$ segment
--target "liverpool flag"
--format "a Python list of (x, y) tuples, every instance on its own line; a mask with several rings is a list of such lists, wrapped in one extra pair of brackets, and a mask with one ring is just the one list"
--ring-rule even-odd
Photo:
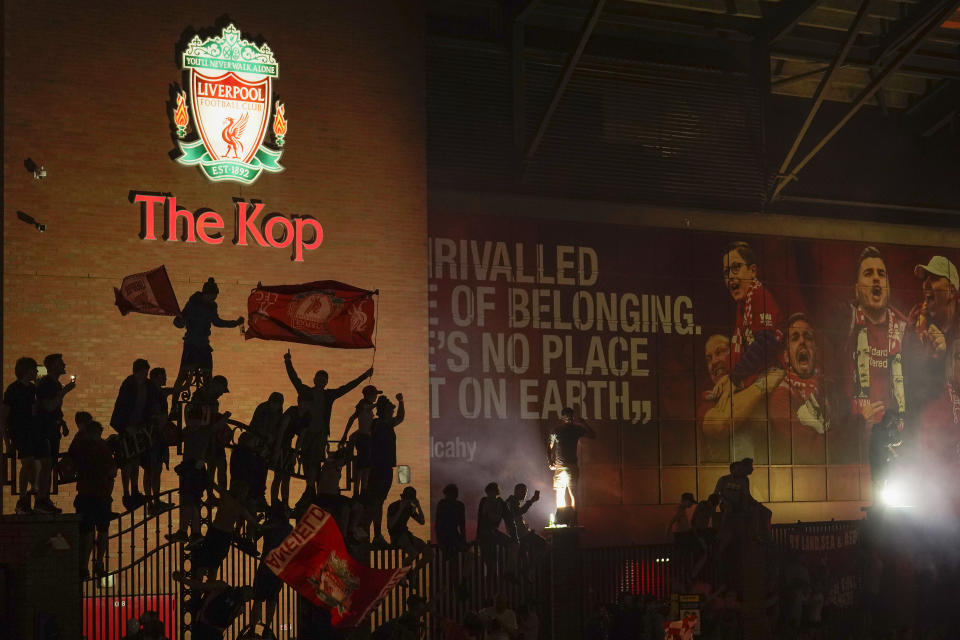
[(266, 556), (265, 563), (277, 576), (314, 604), (330, 610), (332, 624), (336, 627), (354, 627), (360, 624), (381, 599), (386, 596), (407, 573), (410, 567), (385, 570), (370, 568), (358, 562), (348, 555), (340, 530), (331, 515), (315, 505), (311, 505), (289, 536), (277, 547)]
[(318, 281), (299, 285), (256, 286), (248, 298), (248, 327), (245, 334), (246, 339), (278, 340), (338, 348), (374, 348), (373, 335), (375, 324), (373, 295), (378, 292), (361, 289), (335, 281)]
[(165, 268), (166, 267), (162, 265), (154, 269), (145, 272), (129, 275), (124, 278), (119, 289), (115, 288), (115, 303), (123, 316), (133, 312), (155, 315), (163, 315), (176, 316), (180, 315), (180, 308)]

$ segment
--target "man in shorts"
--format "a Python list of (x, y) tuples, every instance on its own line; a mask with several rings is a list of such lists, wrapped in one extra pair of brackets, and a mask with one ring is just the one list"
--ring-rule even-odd
[(81, 541), (80, 554), (82, 565), (80, 572), (82, 580), (90, 576), (87, 566), (90, 560), (91, 551), (95, 549), (93, 572), (96, 577), (104, 576), (104, 559), (107, 548), (113, 489), (117, 471), (111, 449), (102, 438), (103, 426), (94, 420), (86, 425), (83, 437), (75, 438), (68, 453), (75, 462), (77, 469), (77, 495), (73, 504), (81, 519)]
[(18, 359), (15, 365), (16, 380), (9, 385), (5, 391), (0, 409), (0, 433), (4, 439), (7, 451), (15, 451), (21, 462), (18, 483), (21, 495), (16, 504), (16, 513), (22, 514), (32, 513), (30, 492), (35, 491), (38, 471), (37, 461), (40, 450), (39, 434), (35, 423), (34, 414), (36, 398), (35, 383), (39, 366), (33, 358), (23, 357)]

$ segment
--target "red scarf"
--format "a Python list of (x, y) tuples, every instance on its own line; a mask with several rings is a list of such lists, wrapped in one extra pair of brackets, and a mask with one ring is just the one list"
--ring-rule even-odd
[(812, 396), (818, 393), (820, 388), (819, 377), (819, 370), (815, 369), (813, 373), (807, 378), (802, 378), (789, 366), (789, 356), (785, 353), (782, 359), (786, 373), (785, 379), (792, 393), (800, 397), (803, 403), (804, 403)]

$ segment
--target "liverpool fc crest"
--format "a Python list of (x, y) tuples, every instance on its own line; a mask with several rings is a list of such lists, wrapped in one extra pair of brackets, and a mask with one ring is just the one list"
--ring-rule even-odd
[[(195, 35), (182, 53), (182, 68), (189, 73), (189, 107), (187, 92), (178, 93), (173, 114), (181, 155), (176, 161), (186, 165), (198, 165), (204, 174), (213, 181), (234, 181), (250, 185), (263, 171), (280, 172), (283, 168), (279, 163), (287, 127), (284, 105), (278, 101), (272, 104), (272, 80), (278, 76), (278, 65), (268, 45), (259, 46), (241, 38), (239, 30), (232, 24), (222, 30), (222, 35), (204, 40)], [(272, 127), (276, 148), (268, 148), (264, 143), (271, 120), (271, 106), (273, 111)], [(183, 141), (191, 113), (197, 139), (190, 141)]]

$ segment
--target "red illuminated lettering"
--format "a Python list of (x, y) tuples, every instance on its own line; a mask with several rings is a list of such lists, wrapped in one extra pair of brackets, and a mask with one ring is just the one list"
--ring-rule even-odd
[[(264, 222), (263, 229), (267, 241), (273, 248), (284, 248), (288, 246), (293, 242), (294, 226), (292, 222), (278, 213), (270, 215)], [(283, 233), (279, 239), (275, 238), (274, 231), (276, 224), (282, 225)]]
[(165, 200), (165, 196), (158, 194), (153, 194), (131, 191), (132, 202), (141, 204), (141, 224), (140, 239), (157, 240), (154, 230), (154, 206), (163, 204)]
[[(323, 227), (313, 216), (305, 215), (287, 217), (279, 213), (271, 213), (260, 218), (266, 206), (262, 203), (251, 202), (235, 199), (235, 226), (233, 243), (245, 246), (253, 243), (262, 247), (284, 248), (291, 247), (291, 261), (304, 262), (304, 252), (317, 249), (324, 241)], [(128, 197), (131, 203), (140, 205), (141, 228), (140, 239), (155, 240), (156, 205), (163, 205), (163, 231), (161, 238), (166, 241), (196, 242), (198, 237), (205, 244), (218, 245), (223, 243), (224, 220), (222, 216), (214, 210), (203, 208), (193, 211), (178, 208), (177, 199), (171, 195), (130, 190)]]
[(164, 225), (165, 231), (163, 237), (164, 240), (169, 241), (177, 237), (177, 221), (182, 218), (184, 221), (184, 231), (179, 237), (180, 241), (191, 242), (196, 242), (195, 227), (195, 221), (193, 213), (188, 210), (182, 209), (178, 209), (175, 196), (168, 196), (164, 210)]
[[(298, 262), (303, 262), (303, 250), (313, 250), (319, 247), (323, 241), (323, 230), (321, 224), (316, 220), (308, 216), (300, 216), (294, 218), (295, 232), (294, 231), (295, 240), (292, 260)], [(305, 241), (305, 229), (309, 228), (314, 230), (314, 237), (312, 241), (308, 242)]]
[(196, 222), (196, 230), (199, 237), (204, 243), (216, 245), (221, 244), (223, 240), (222, 234), (218, 231), (210, 235), (207, 228), (208, 226), (213, 229), (222, 230), (224, 226), (223, 218), (215, 211), (205, 211), (198, 216)]
[(234, 244), (245, 246), (247, 245), (247, 233), (249, 232), (256, 243), (260, 246), (267, 246), (263, 236), (260, 232), (253, 224), (258, 216), (264, 208), (264, 204), (260, 203), (254, 203), (253, 214), (248, 216), (248, 203), (237, 199), (235, 213), (236, 228), (234, 240)]

